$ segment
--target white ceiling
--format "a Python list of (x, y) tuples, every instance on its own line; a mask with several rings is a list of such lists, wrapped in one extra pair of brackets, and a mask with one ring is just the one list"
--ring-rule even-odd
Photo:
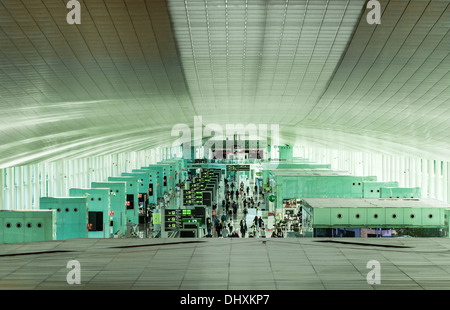
[(380, 0), (382, 12), (381, 25), (369, 25), (366, 20), (365, 0), (146, 0), (81, 0), (81, 25), (69, 25), (66, 21), (66, 0), (0, 0), (0, 167), (61, 158), (71, 158), (145, 149), (172, 143), (171, 130), (175, 124), (193, 125), (195, 116), (202, 116), (204, 124), (278, 124), (283, 143), (307, 143), (325, 147), (407, 154), (450, 160), (450, 2), (446, 0)]

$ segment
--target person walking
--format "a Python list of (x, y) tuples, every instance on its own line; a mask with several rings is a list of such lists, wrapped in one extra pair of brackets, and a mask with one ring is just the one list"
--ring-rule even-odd
[(212, 231), (213, 236), (215, 235), (218, 229), (218, 227), (219, 221), (217, 215), (214, 220), (213, 233)]
[(208, 235), (209, 237), (213, 236), (211, 234), (212, 225), (211, 220), (208, 216), (207, 221), (207, 229)]
[(217, 237), (220, 237), (222, 233), (222, 229), (223, 227), (220, 221), (219, 221), (217, 225), (217, 230), (216, 228), (217, 232)]
[(225, 223), (227, 220), (226, 214), (222, 214), (221, 219), (222, 223)]
[(253, 219), (254, 226), (255, 224), (256, 230), (258, 228), (259, 220), (258, 221), (258, 216), (254, 216), (256, 217)]
[(264, 223), (262, 217), (260, 216), (258, 220), (258, 223), (259, 229), (262, 229), (264, 225)]
[(240, 222), (240, 226), (241, 238), (244, 238), (247, 230), (247, 227), (246, 222), (244, 218), (242, 218)]

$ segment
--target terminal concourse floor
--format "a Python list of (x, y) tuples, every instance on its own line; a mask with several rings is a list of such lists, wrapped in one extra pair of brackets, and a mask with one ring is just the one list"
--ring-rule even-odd
[[(167, 290), (318, 290), (341, 290), (450, 289), (450, 240), (446, 238), (357, 238), (274, 238), (215, 238), (183, 239), (82, 239), (16, 244), (0, 244), (0, 289), (31, 290), (61, 289), (68, 290), (76, 289)], [(66, 265), (71, 259), (80, 262), (80, 284), (68, 285), (66, 278), (70, 270)], [(374, 259), (380, 263), (380, 284), (369, 284), (366, 277), (372, 270), (366, 264)]]

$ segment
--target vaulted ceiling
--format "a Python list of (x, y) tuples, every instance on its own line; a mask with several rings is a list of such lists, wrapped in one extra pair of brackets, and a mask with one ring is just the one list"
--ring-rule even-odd
[(81, 24), (69, 25), (66, 20), (67, 0), (0, 0), (0, 167), (64, 158), (82, 157), (125, 151), (136, 151), (170, 144), (176, 137), (170, 136), (175, 124), (194, 125), (194, 117), (201, 117), (204, 124), (270, 124), (279, 124), (281, 143), (299, 144), (306, 143), (324, 147), (450, 159), (450, 2), (446, 0), (381, 0), (381, 24), (369, 24), (366, 19), (369, 10), (363, 0), (81, 0)]

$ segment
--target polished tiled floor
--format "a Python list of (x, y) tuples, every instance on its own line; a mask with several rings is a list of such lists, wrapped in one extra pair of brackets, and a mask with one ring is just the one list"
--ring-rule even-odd
[[(93, 289), (216, 290), (286, 290), (369, 289), (450, 289), (450, 239), (333, 239), (333, 241), (352, 241), (350, 244), (316, 242), (320, 239), (297, 238), (271, 239), (244, 238), (205, 238), (196, 239), (83, 239), (25, 244), (0, 245), (0, 289)], [(69, 271), (66, 267), (68, 260), (79, 260), (81, 268), (81, 284), (68, 285), (66, 278)], [(366, 265), (369, 260), (378, 260), (381, 267), (380, 274), (381, 284), (368, 284), (366, 278), (369, 270)], [(386, 248), (378, 245), (401, 245), (409, 248)], [(355, 243), (371, 244), (364, 247)], [(197, 243), (183, 243), (187, 241), (200, 241)]]
[[(94, 289), (151, 290), (344, 290), (450, 289), (450, 240), (446, 238), (433, 239), (395, 238), (344, 239), (300, 238), (236, 238), (158, 239), (83, 239), (15, 244), (0, 244), (0, 290), (90, 290)], [(69, 270), (66, 266), (70, 260), (77, 260), (80, 264), (81, 284), (68, 285), (66, 278)], [(377, 260), (380, 264), (380, 284), (369, 284), (366, 278), (371, 269), (366, 268), (369, 260)], [(242, 206), (233, 222), (238, 229), (242, 213)], [(217, 213), (221, 215), (221, 202)]]

